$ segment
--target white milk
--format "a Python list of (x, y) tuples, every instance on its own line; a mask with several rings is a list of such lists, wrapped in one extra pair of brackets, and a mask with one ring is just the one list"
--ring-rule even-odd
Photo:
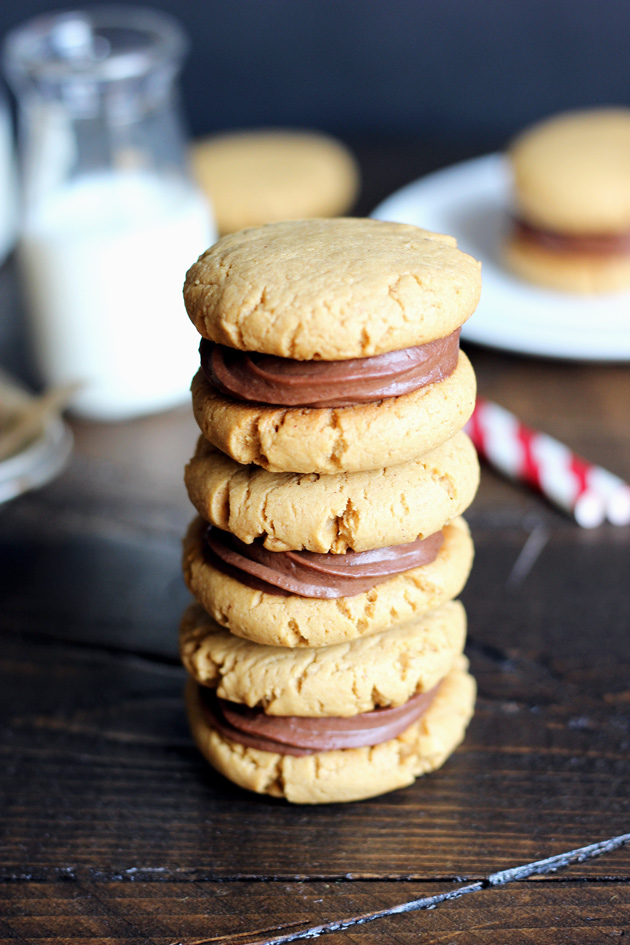
[(200, 253), (216, 239), (207, 203), (186, 181), (141, 173), (104, 172), (83, 176), (50, 197), (26, 221), (21, 236), (20, 255), (37, 361), (46, 384), (81, 383), (81, 387), (71, 406), (76, 413), (99, 420), (118, 420), (172, 406), (187, 399), (192, 375), (198, 367), (198, 335), (186, 315), (182, 299), (184, 274)]

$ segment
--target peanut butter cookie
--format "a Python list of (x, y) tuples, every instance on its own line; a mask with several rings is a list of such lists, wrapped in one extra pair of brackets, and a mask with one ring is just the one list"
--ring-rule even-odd
[(219, 624), (238, 636), (267, 645), (295, 647), (326, 646), (368, 635), (403, 623), (457, 596), (465, 584), (473, 559), (473, 547), (466, 521), (460, 516), (444, 528), (444, 542), (438, 555), (430, 564), (408, 570), (377, 585), (370, 590), (353, 596), (333, 599), (319, 599), (295, 595), (283, 596), (256, 590), (208, 563), (204, 545), (205, 522), (199, 518), (192, 522), (184, 542), (183, 570), (187, 585), (200, 604)]
[(293, 803), (310, 804), (354, 801), (374, 796), (409, 785), (419, 776), (439, 768), (462, 740), (473, 711), (476, 687), (468, 672), (466, 659), (462, 656), (440, 685), (436, 695), (427, 711), (419, 719), (397, 737), (373, 746), (322, 751), (300, 757), (252, 748), (231, 740), (214, 729), (204, 714), (199, 695), (201, 689), (192, 679), (188, 684), (186, 698), (191, 729), (199, 750), (219, 772), (240, 786), (252, 791), (285, 798)]

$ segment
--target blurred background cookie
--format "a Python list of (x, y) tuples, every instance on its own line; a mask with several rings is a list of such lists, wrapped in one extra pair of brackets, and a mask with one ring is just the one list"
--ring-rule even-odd
[(527, 280), (558, 289), (579, 293), (592, 293), (612, 291), (630, 286), (630, 108), (601, 108), (564, 113), (534, 126), (517, 137), (508, 151), (513, 172), (516, 218), (505, 252), (506, 262), (515, 273)]
[(354, 157), (342, 143), (329, 136), (315, 132), (263, 129), (216, 135), (199, 140), (190, 147), (193, 172), (214, 208), (219, 232), (224, 234), (247, 227), (285, 219), (300, 219), (341, 215), (351, 208), (359, 188), (359, 169)]

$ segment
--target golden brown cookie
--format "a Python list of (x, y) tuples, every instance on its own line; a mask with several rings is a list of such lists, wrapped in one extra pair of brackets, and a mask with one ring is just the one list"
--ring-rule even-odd
[(597, 108), (557, 115), (528, 129), (515, 139), (508, 151), (514, 177), (514, 191), (517, 219), (507, 238), (504, 255), (507, 266), (522, 278), (551, 288), (584, 294), (620, 290), (630, 285), (630, 108)]
[(480, 297), (480, 263), (456, 248), (456, 240), (408, 225), (367, 219), (338, 219), (283, 222), (246, 230), (220, 239), (188, 271), (183, 292), (187, 310), (198, 331), (206, 338), (229, 347), (300, 360), (342, 360), (365, 357), (423, 344), (450, 334), (472, 314)]
[(475, 696), (475, 681), (467, 671), (467, 660), (462, 656), (443, 681), (431, 705), (421, 718), (397, 737), (376, 746), (336, 750), (299, 757), (274, 753), (243, 746), (224, 737), (210, 726), (200, 706), (198, 685), (190, 679), (186, 694), (187, 706), (192, 733), (201, 752), (218, 771), (242, 787), (298, 803), (326, 803), (358, 800), (401, 788), (412, 783), (416, 777), (439, 768), (461, 741), (473, 712)]
[(619, 291), (626, 289), (630, 286), (630, 252), (607, 256), (575, 252), (552, 252), (512, 233), (504, 246), (503, 257), (508, 268), (522, 279), (552, 289), (586, 295)]
[(266, 645), (315, 647), (339, 643), (375, 633), (405, 622), (458, 595), (465, 583), (473, 561), (473, 546), (465, 519), (457, 518), (444, 528), (444, 543), (436, 559), (429, 564), (402, 573), (376, 586), (371, 590), (354, 596), (334, 599), (315, 599), (295, 595), (281, 596), (253, 589), (211, 566), (205, 558), (203, 537), (206, 524), (200, 517), (192, 522), (184, 541), (183, 571), (187, 585), (200, 604), (220, 624), (238, 636)]
[(267, 715), (314, 717), (355, 715), (383, 707), (403, 705), (416, 693), (429, 692), (448, 672), (463, 649), (466, 631), (466, 614), (460, 601), (449, 601), (403, 625), (345, 643), (325, 647), (293, 648), (260, 645), (238, 637), (218, 625), (197, 603), (185, 611), (180, 630), (180, 652), (185, 668), (199, 684), (216, 689), (219, 698), (263, 709)]
[(348, 149), (338, 141), (326, 135), (313, 132), (266, 129), (216, 135), (194, 142), (191, 147), (191, 158), (193, 171), (200, 185), (212, 203), (220, 233), (224, 234), (273, 221), (335, 216), (348, 210), (355, 199), (359, 182), (358, 166)]
[(439, 531), (445, 523), (464, 512), (472, 501), (479, 482), (479, 466), (475, 449), (465, 433), (461, 432), (421, 458), (375, 471), (323, 475), (315, 474), (271, 473), (255, 465), (242, 466), (200, 437), (195, 455), (186, 466), (185, 481), (189, 497), (201, 516), (216, 527), (230, 532), (246, 543), (260, 538), (271, 551), (308, 550), (319, 553), (343, 553), (348, 550), (361, 551), (414, 541)]
[(200, 370), (192, 380), (193, 414), (204, 437), (239, 463), (259, 465), (272, 472), (333, 473), (379, 469), (416, 459), (443, 443), (463, 427), (473, 412), (476, 390), (475, 374), (466, 355), (461, 351), (455, 371), (443, 380), (407, 394), (353, 407), (331, 408), (288, 408), (242, 403), (222, 394), (211, 385)]
[(528, 129), (519, 135), (510, 146), (508, 154), (514, 173), (515, 199), (520, 213), (527, 221), (548, 230), (577, 234), (622, 232), (630, 229), (630, 108), (596, 108), (557, 115)]

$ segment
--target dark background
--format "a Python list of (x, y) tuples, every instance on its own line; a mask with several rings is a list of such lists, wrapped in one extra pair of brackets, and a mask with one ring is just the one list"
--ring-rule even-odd
[[(159, 0), (151, 4), (180, 18), (192, 39), (192, 50), (182, 79), (189, 124), (194, 135), (243, 126), (278, 125), (316, 127), (349, 139), (359, 136), (409, 136), (481, 149), (499, 147), (519, 128), (545, 115), (568, 108), (600, 104), (627, 104), (630, 97), (628, 50), (630, 39), (630, 3), (626, 0)], [(42, 0), (0, 0), (0, 34), (32, 15), (71, 5)]]

